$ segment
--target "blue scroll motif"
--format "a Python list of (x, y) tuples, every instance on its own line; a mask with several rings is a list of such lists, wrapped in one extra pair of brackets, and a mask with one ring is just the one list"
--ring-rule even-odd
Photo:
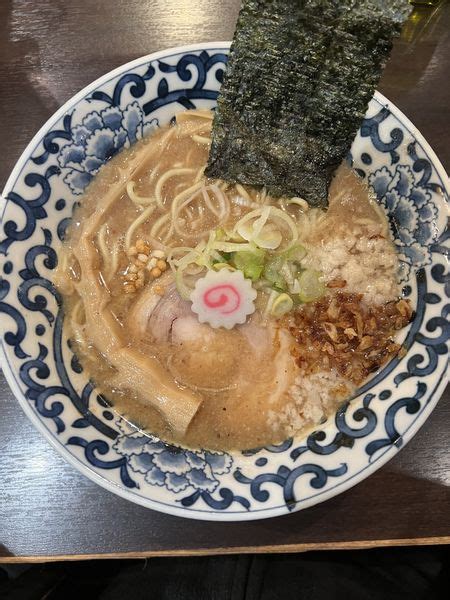
[(37, 156), (30, 158), (35, 165), (40, 165), (45, 164), (50, 154), (54, 154), (58, 153), (60, 146), (55, 141), (56, 139), (67, 140), (71, 140), (71, 126), (72, 114), (66, 114), (63, 119), (62, 129), (56, 129), (49, 132), (44, 136), (43, 142), (44, 152)]
[(145, 94), (147, 87), (146, 82), (151, 80), (154, 76), (156, 71), (153, 65), (149, 64), (146, 71), (142, 76), (135, 73), (128, 73), (120, 77), (114, 88), (112, 96), (109, 95), (103, 91), (95, 91), (90, 98), (93, 100), (99, 100), (114, 107), (119, 107), (121, 102), (121, 97), (124, 90), (129, 84), (132, 84), (129, 89), (131, 95), (135, 98), (140, 98)]
[(115, 469), (119, 469), (121, 481), (128, 488), (136, 488), (137, 486), (136, 482), (130, 477), (126, 459), (122, 458), (110, 460), (103, 460), (97, 455), (106, 455), (110, 450), (110, 445), (103, 440), (98, 439), (90, 441), (78, 436), (71, 436), (66, 444), (82, 447), (84, 450), (85, 457), (89, 464), (98, 469), (104, 469), (108, 470)]
[(51, 247), (52, 237), (50, 230), (44, 229), (44, 244), (31, 247), (27, 252), (25, 256), (25, 269), (20, 270), (19, 274), (23, 281), (18, 288), (18, 297), (22, 305), (30, 311), (37, 311), (43, 314), (50, 324), (54, 321), (54, 314), (47, 308), (48, 304), (47, 299), (41, 294), (36, 295), (34, 299), (30, 299), (30, 294), (34, 288), (48, 291), (55, 298), (58, 305), (61, 301), (60, 296), (53, 284), (48, 279), (40, 276), (35, 263), (38, 257), (45, 256), (43, 263), (46, 268), (50, 270), (54, 269), (57, 264), (57, 258), (55, 250)]
[(402, 437), (398, 432), (395, 425), (395, 418), (398, 412), (404, 408), (408, 414), (415, 414), (420, 410), (421, 406), (419, 401), (425, 394), (427, 390), (427, 385), (422, 382), (417, 383), (417, 390), (414, 396), (401, 398), (392, 404), (387, 410), (384, 421), (384, 426), (387, 436), (386, 438), (381, 438), (370, 442), (366, 447), (366, 453), (371, 457), (382, 448), (393, 445), (400, 449), (403, 442)]
[(44, 207), (50, 197), (51, 191), (51, 177), (61, 174), (58, 166), (52, 165), (46, 171), (44, 175), (36, 173), (30, 173), (25, 176), (24, 183), (31, 188), (38, 186), (42, 189), (37, 198), (30, 200), (25, 199), (16, 192), (10, 192), (6, 198), (22, 210), (25, 217), (25, 226), (19, 230), (16, 221), (9, 220), (3, 225), (3, 229), (5, 236), (0, 243), (0, 254), (7, 255), (8, 249), (13, 242), (28, 240), (33, 234), (36, 227), (36, 220), (47, 218), (47, 213)]
[[(171, 91), (167, 79), (162, 78), (158, 86), (157, 97), (143, 105), (143, 110), (146, 115), (150, 114), (157, 109), (173, 102), (177, 102), (186, 109), (196, 108), (193, 100), (216, 100), (218, 96), (218, 91), (205, 88), (208, 71), (221, 62), (225, 67), (227, 60), (227, 55), (220, 53), (216, 53), (211, 56), (204, 50), (200, 55), (190, 54), (183, 56), (178, 62), (176, 66), (169, 65), (165, 62), (159, 61), (159, 68), (162, 73), (171, 73), (176, 72), (180, 80), (184, 82), (191, 82), (185, 89), (175, 89)], [(216, 69), (215, 74), (216, 80), (221, 84), (224, 71), (223, 69)], [(195, 67), (196, 75), (196, 79), (191, 81), (193, 76), (189, 66)]]
[[(23, 314), (17, 308), (6, 302), (0, 301), (0, 313), (4, 313), (14, 321), (16, 328), (16, 332), (8, 331), (5, 333), (4, 338), (6, 344), (13, 347), (15, 356), (20, 359), (24, 359), (30, 356), (23, 350), (21, 345), (24, 340), (27, 333), (26, 321)], [(10, 283), (4, 279), (0, 277), (0, 300), (3, 300), (8, 294), (10, 290)]]
[[(362, 137), (370, 137), (371, 140), (376, 150), (385, 153), (389, 153), (391, 157), (391, 164), (395, 164), (398, 163), (400, 157), (396, 150), (401, 144), (403, 142), (404, 136), (402, 129), (396, 127), (392, 129), (390, 133), (391, 139), (389, 142), (383, 142), (379, 134), (379, 130), (380, 124), (388, 118), (391, 114), (387, 108), (383, 107), (376, 115), (370, 118), (364, 118), (360, 131)], [(366, 164), (370, 164), (370, 162), (366, 159), (362, 161)]]
[[(417, 313), (415, 321), (420, 319), (419, 328), (414, 323), (411, 329), (413, 334), (410, 344), (417, 343), (424, 347), (425, 352), (415, 352), (407, 358), (406, 371), (398, 373), (393, 380), (397, 386), (403, 381), (411, 377), (424, 377), (433, 373), (438, 365), (439, 357), (447, 354), (448, 350), (447, 346), (450, 338), (450, 324), (449, 320), (450, 308), (450, 303), (446, 302), (442, 307), (440, 316), (432, 317), (425, 325), (426, 331), (435, 335), (426, 336), (423, 332), (422, 322), (426, 304), (438, 304), (442, 302), (442, 297), (435, 292), (431, 293), (424, 289), (422, 294), (419, 294), (419, 305), (424, 306)], [(443, 264), (435, 264), (431, 269), (431, 278), (443, 288), (443, 292), (446, 298), (450, 298), (450, 275), (446, 270)], [(445, 245), (449, 238), (449, 229), (430, 247), (431, 253), (447, 255), (448, 249)], [(438, 330), (438, 335), (434, 334)]]
[(332, 454), (337, 451), (342, 447), (352, 448), (356, 440), (367, 436), (374, 430), (377, 424), (377, 417), (375, 412), (368, 407), (375, 396), (371, 393), (367, 393), (363, 400), (363, 407), (356, 410), (352, 416), (355, 421), (364, 423), (363, 427), (356, 429), (347, 424), (346, 417), (347, 419), (348, 409), (352, 406), (351, 402), (347, 402), (340, 407), (335, 416), (335, 423), (338, 431), (333, 440), (325, 445), (319, 444), (326, 439), (326, 433), (322, 430), (317, 430), (310, 434), (306, 440), (306, 444), (293, 449), (289, 456), (295, 461), (307, 451), (323, 456)]
[(296, 504), (302, 498), (297, 498), (295, 494), (294, 487), (299, 477), (309, 474), (314, 476), (309, 480), (309, 485), (314, 489), (319, 489), (324, 487), (327, 483), (329, 477), (338, 477), (343, 475), (347, 472), (348, 468), (345, 463), (341, 463), (339, 467), (328, 470), (316, 464), (308, 463), (290, 470), (287, 466), (281, 465), (278, 469), (276, 473), (266, 473), (258, 475), (254, 479), (244, 476), (240, 469), (236, 469), (233, 474), (235, 478), (239, 483), (249, 485), (251, 494), (254, 499), (261, 503), (267, 502), (270, 497), (270, 492), (266, 489), (262, 489), (263, 484), (274, 484), (280, 486), (283, 490), (284, 502), (289, 510), (293, 510)]

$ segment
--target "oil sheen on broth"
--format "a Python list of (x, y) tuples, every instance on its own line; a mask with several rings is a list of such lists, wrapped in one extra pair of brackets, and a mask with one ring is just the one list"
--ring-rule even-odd
[[(223, 450), (249, 448), (279, 442), (288, 436), (307, 431), (328, 418), (370, 372), (369, 367), (347, 374), (336, 360), (345, 351), (357, 355), (366, 337), (381, 363), (396, 351), (393, 333), (408, 321), (377, 322), (382, 337), (358, 330), (359, 319), (370, 314), (371, 320), (391, 306), (395, 317), (400, 294), (397, 282), (398, 261), (385, 217), (360, 180), (346, 165), (340, 167), (331, 186), (328, 212), (310, 208), (300, 199), (275, 199), (260, 190), (205, 179), (203, 174), (208, 156), (212, 113), (208, 111), (189, 111), (178, 115), (176, 125), (163, 127), (110, 160), (91, 183), (81, 201), (62, 248), (55, 282), (63, 294), (67, 326), (76, 352), (87, 373), (116, 410), (135, 425), (172, 442), (188, 446)], [(278, 229), (284, 238), (277, 250), (257, 250), (251, 259), (265, 261), (260, 276), (251, 282), (258, 293), (254, 311), (245, 322), (227, 330), (200, 323), (188, 300), (183, 298), (175, 274), (192, 248), (199, 247), (197, 264), (190, 264), (186, 281), (191, 285), (209, 269), (236, 271), (236, 253), (211, 251), (215, 261), (211, 263), (207, 245), (229, 234), (240, 220), (253, 211), (271, 220), (270, 205), (283, 212), (288, 222), (275, 213), (265, 232), (276, 239)], [(343, 310), (352, 305), (346, 329), (319, 311)], [(298, 284), (288, 279), (297, 275), (305, 287), (312, 278), (320, 288), (307, 297), (298, 294)], [(270, 273), (270, 265), (284, 269), (287, 280), (275, 281)], [(330, 360), (317, 361), (314, 352), (320, 337), (322, 355)], [(305, 325), (313, 312), (321, 330)], [(299, 236), (289, 247), (292, 222)], [(247, 242), (235, 234), (226, 243)], [(324, 342), (320, 336), (325, 330), (334, 334)], [(290, 309), (278, 311), (282, 298)], [(288, 257), (292, 247), (296, 248), (297, 258)], [(360, 360), (364, 366), (370, 347)], [(347, 345), (335, 341), (340, 334)]]

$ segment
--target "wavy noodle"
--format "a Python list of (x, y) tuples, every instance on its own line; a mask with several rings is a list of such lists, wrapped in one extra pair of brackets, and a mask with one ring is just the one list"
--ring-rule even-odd
[(58, 256), (59, 268), (60, 266), (63, 271), (68, 271), (69, 253), (62, 250), (61, 251)]
[(199, 169), (195, 178), (194, 177), (194, 182), (197, 182), (201, 180), (204, 174), (204, 172), (206, 168), (206, 166), (204, 166)]
[(156, 220), (152, 226), (150, 231), (150, 235), (154, 238), (159, 238), (163, 243), (167, 243), (170, 236), (169, 232), (170, 228), (170, 221), (171, 217), (170, 212), (162, 215)]
[[(193, 240), (198, 240), (206, 236), (211, 228), (211, 225), (208, 219), (206, 219), (206, 226), (201, 230), (188, 232), (186, 228), (183, 229), (181, 224), (185, 225), (185, 221), (182, 216), (182, 211), (187, 209), (190, 203), (197, 199), (201, 191), (205, 207), (215, 216), (218, 222), (217, 226), (222, 222), (226, 222), (230, 214), (230, 204), (228, 199), (222, 191), (215, 185), (211, 185), (206, 187), (202, 187), (198, 189), (190, 196), (172, 210), (172, 221), (171, 225), (174, 231), (181, 237)], [(211, 190), (218, 204), (218, 210), (214, 205), (207, 191)], [(191, 222), (191, 230), (192, 228), (192, 220)]]
[(70, 312), (70, 316), (69, 321), (70, 327), (72, 334), (72, 338), (75, 343), (84, 347), (82, 348), (86, 351), (88, 344), (85, 333), (85, 313), (83, 300), (79, 299), (73, 306)]
[(185, 189), (186, 185), (185, 183), (181, 182), (175, 185), (173, 189), (173, 193), (176, 195), (178, 194)]
[(106, 222), (100, 227), (97, 239), (97, 245), (101, 254), (103, 267), (100, 269), (103, 275), (106, 283), (108, 284), (118, 269), (121, 247), (120, 241), (116, 241), (113, 245), (112, 250), (110, 250), (106, 241), (106, 238), (108, 234), (108, 226)]
[(192, 139), (196, 142), (202, 144), (207, 145), (211, 144), (211, 139), (212, 138), (203, 136), (196, 134), (192, 136)]
[(159, 139), (158, 143), (154, 146), (153, 147), (158, 153), (160, 155), (162, 154), (168, 145), (171, 140), (172, 137), (174, 137), (176, 131), (175, 128), (169, 128), (163, 136)]
[(199, 191), (203, 185), (203, 182), (199, 181), (190, 186), (175, 196), (176, 197), (172, 200), (171, 209), (170, 207), (172, 220), (174, 219), (179, 209), (179, 204), (188, 198), (195, 197), (195, 193)]
[(307, 202), (302, 198), (296, 197), (292, 197), (292, 198), (282, 201), (284, 205), (288, 206), (290, 205), (294, 205), (299, 206), (302, 211), (305, 212), (309, 210), (309, 206)]
[(256, 200), (259, 204), (267, 204), (269, 199), (266, 188), (264, 186), (260, 192), (258, 192)]
[(76, 291), (74, 277), (71, 276), (71, 268), (69, 264), (69, 259), (73, 254), (69, 251), (64, 250), (66, 249), (62, 249), (58, 254), (58, 266), (53, 278), (53, 282), (58, 289), (64, 294), (70, 296)]
[(120, 250), (121, 252), (120, 243), (116, 242), (113, 247), (111, 257), (111, 261), (107, 270), (106, 276), (108, 283), (109, 283), (118, 270), (119, 262)]
[(184, 166), (188, 167), (190, 164), (191, 159), (195, 151), (195, 149), (193, 146), (188, 152), (185, 158), (184, 165)]
[(176, 176), (192, 174), (197, 170), (193, 168), (184, 167), (182, 168), (174, 168), (167, 171), (162, 175), (158, 179), (155, 189), (155, 196), (156, 202), (158, 206), (161, 210), (165, 210), (164, 201), (162, 197), (162, 187), (166, 184), (168, 180)]
[(108, 226), (105, 222), (100, 228), (97, 237), (97, 247), (99, 248), (101, 255), (103, 264), (106, 265), (109, 255), (109, 251), (108, 246), (106, 240), (106, 234), (108, 230)]
[(79, 299), (74, 305), (71, 311), (69, 321), (72, 332), (72, 337), (75, 343), (83, 347), (88, 345), (85, 332), (86, 317), (83, 300)]
[(70, 323), (71, 335), (71, 339), (80, 347), (82, 347), (84, 352), (88, 352), (89, 344), (85, 334), (85, 327), (82, 325), (80, 325), (75, 322), (71, 320)]
[(201, 190), (202, 194), (205, 204), (210, 211), (218, 218), (220, 218), (223, 212), (221, 209), (217, 210), (216, 209), (211, 201), (211, 199), (208, 193), (207, 188), (202, 188)]
[(135, 191), (135, 182), (132, 180), (127, 183), (126, 190), (127, 194), (131, 201), (135, 204), (139, 206), (147, 206), (154, 203), (155, 199), (152, 197), (146, 197), (138, 196)]
[(83, 301), (80, 298), (75, 304), (73, 308), (72, 309), (71, 316), (72, 320), (76, 322), (78, 324), (83, 325), (85, 322), (85, 313)]
[(233, 205), (237, 205), (236, 206), (248, 208), (255, 209), (259, 208), (261, 206), (256, 202), (250, 201), (240, 196), (234, 196), (232, 200)]
[(249, 202), (253, 202), (253, 200), (248, 192), (242, 185), (238, 184), (235, 185), (236, 190), (239, 194), (239, 195), (245, 199)]
[(127, 252), (129, 251), (132, 244), (132, 239), (135, 232), (141, 224), (142, 224), (151, 216), (155, 209), (155, 205), (151, 205), (146, 208), (133, 222), (128, 228), (126, 232), (124, 245)]

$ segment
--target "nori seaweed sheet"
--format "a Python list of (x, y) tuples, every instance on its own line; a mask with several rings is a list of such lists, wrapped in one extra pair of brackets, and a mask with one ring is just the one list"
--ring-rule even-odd
[(326, 206), (328, 188), (333, 172), (347, 154), (361, 123), (391, 48), (393, 39), (399, 32), (411, 9), (407, 0), (244, 0), (239, 16), (225, 76), (213, 124), (212, 142), (206, 174), (210, 177), (256, 186), (265, 185), (271, 194), (278, 197), (301, 196), (312, 206)]

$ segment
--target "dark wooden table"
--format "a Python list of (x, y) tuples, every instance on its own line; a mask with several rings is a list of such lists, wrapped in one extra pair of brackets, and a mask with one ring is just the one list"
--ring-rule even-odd
[[(288, 516), (259, 522), (227, 524), (190, 521), (160, 514), (125, 501), (95, 485), (63, 460), (30, 424), (0, 374), (0, 561), (42, 560), (85, 557), (170, 555), (177, 554), (286, 551), (326, 548), (350, 548), (388, 545), (450, 543), (450, 397), (449, 388), (423, 429), (390, 463), (353, 489), (321, 505)], [(91, 81), (114, 67), (147, 53), (180, 44), (231, 39), (240, 2), (236, 0), (0, 0), (0, 189), (31, 136), (62, 103)], [(422, 9), (414, 14), (395, 50), (379, 87), (414, 122), (434, 148), (446, 168), (450, 171), (450, 3), (442, 2), (438, 10)]]

